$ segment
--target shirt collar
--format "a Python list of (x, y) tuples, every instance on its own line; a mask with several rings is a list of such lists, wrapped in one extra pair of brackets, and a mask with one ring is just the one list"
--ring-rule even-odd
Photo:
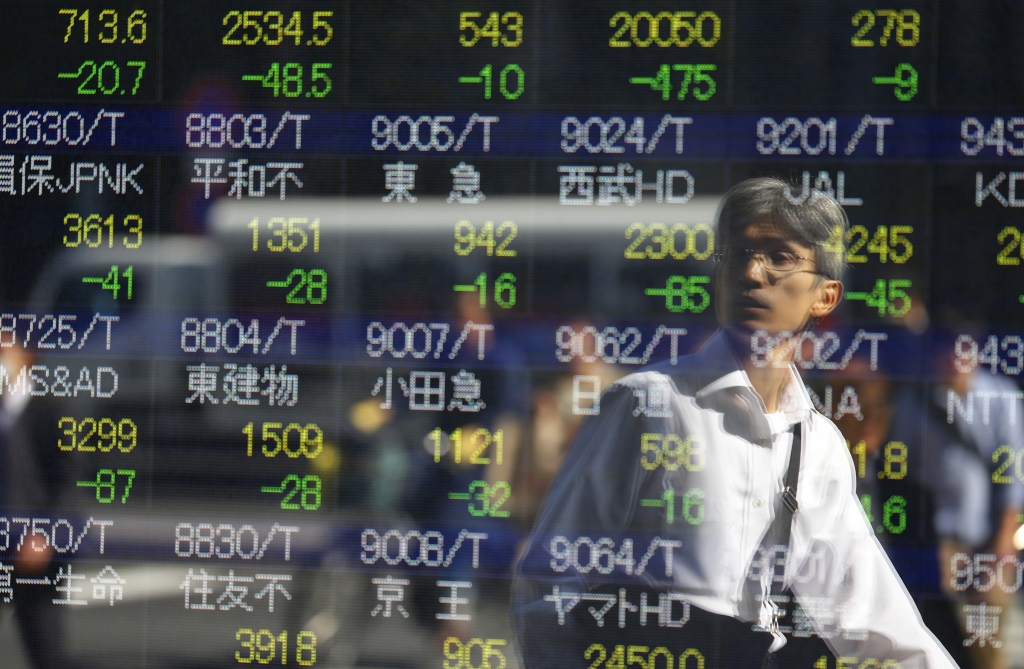
[[(754, 389), (745, 370), (741, 366), (727, 340), (724, 329), (719, 329), (695, 355), (699, 360), (699, 368), (702, 372), (709, 373), (714, 378), (696, 392), (696, 398), (701, 399), (729, 389), (745, 389), (756, 399), (762, 412), (767, 413), (763, 400)], [(794, 363), (788, 365), (790, 377), (780, 399), (780, 411), (790, 424), (805, 421), (812, 410), (811, 402), (805, 387)]]

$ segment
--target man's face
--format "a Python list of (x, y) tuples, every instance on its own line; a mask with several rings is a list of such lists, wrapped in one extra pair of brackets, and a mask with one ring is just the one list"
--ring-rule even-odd
[(841, 297), (843, 287), (839, 282), (825, 279), (816, 273), (814, 248), (787, 236), (785, 230), (764, 219), (758, 219), (730, 240), (730, 247), (737, 249), (749, 249), (769, 255), (773, 252), (786, 251), (804, 258), (798, 260), (794, 270), (783, 273), (768, 270), (754, 256), (744, 261), (745, 253), (734, 253), (720, 266), (717, 278), (719, 316), (723, 325), (751, 332), (762, 329), (774, 334), (783, 331), (795, 332), (803, 329), (811, 318), (819, 318), (832, 311)]

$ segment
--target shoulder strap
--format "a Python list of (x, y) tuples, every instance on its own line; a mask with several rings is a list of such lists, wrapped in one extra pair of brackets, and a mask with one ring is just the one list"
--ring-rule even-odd
[[(803, 427), (802, 423), (796, 423), (792, 429), (792, 444), (788, 467), (781, 495), (783, 505), (775, 519), (775, 536), (778, 543), (787, 546), (787, 554), (790, 539), (793, 516), (799, 509), (796, 495), (798, 486), (802, 449), (802, 437)], [(773, 595), (782, 594), (782, 583), (773, 579), (771, 587)]]
[[(775, 540), (780, 544), (786, 546), (786, 556), (790, 555), (789, 546), (793, 516), (799, 510), (796, 495), (798, 485), (802, 448), (803, 423), (796, 423), (792, 429), (792, 444), (788, 467), (781, 495), (783, 504), (775, 518), (773, 525)], [(783, 614), (784, 608), (776, 608), (768, 631), (774, 636), (775, 640), (765, 655), (761, 669), (779, 669), (775, 654), (785, 643), (785, 638), (779, 631), (779, 619)], [(773, 573), (769, 592), (773, 598), (784, 593), (782, 579), (776, 580)]]

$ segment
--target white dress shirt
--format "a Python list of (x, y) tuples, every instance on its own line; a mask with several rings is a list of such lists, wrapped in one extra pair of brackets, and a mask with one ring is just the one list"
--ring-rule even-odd
[[(601, 415), (584, 422), (539, 515), (523, 565), (534, 551), (547, 553), (551, 536), (624, 536), (642, 527), (681, 544), (674, 550), (671, 589), (705, 611), (765, 625), (771, 579), (782, 577), (782, 565), (773, 574), (772, 561), (785, 566), (784, 585), (792, 588), (803, 610), (802, 627), (823, 637), (836, 655), (897, 661), (903, 669), (956, 667), (954, 661), (925, 627), (914, 604), (876, 538), (855, 492), (855, 469), (838, 428), (814, 410), (794, 365), (777, 414), (769, 415), (720, 331), (698, 353), (621, 378), (601, 399)], [(778, 507), (792, 442), (791, 425), (803, 424), (802, 458), (789, 554), (771, 554), (770, 528)], [(642, 433), (674, 434), (692, 441), (689, 467), (647, 469), (640, 464)], [(678, 496), (698, 488), (703, 496), (703, 518), (697, 523), (681, 521), (677, 512), (671, 524), (665, 512), (640, 506), (638, 499), (657, 499), (670, 488)], [(573, 587), (594, 587), (594, 574), (565, 574)], [(527, 604), (520, 593), (512, 608)], [(522, 567), (517, 578), (532, 578)]]

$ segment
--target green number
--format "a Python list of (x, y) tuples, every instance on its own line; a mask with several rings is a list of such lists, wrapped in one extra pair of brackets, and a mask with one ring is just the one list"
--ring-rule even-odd
[[(664, 64), (659, 67), (658, 73), (653, 77), (631, 77), (628, 81), (632, 84), (649, 84), (651, 89), (661, 91), (663, 100), (668, 100), (670, 95), (671, 88), (670, 71), (669, 65)], [(682, 88), (679, 96), (683, 95)]]
[[(317, 510), (321, 504), (322, 481), (317, 475), (308, 475), (303, 477), (293, 474), (288, 474), (279, 486), (263, 486), (260, 492), (269, 493), (286, 493), (280, 504), (280, 508), (284, 510), (298, 510), (300, 507), (305, 510)], [(290, 502), (298, 494), (300, 503)], [(290, 491), (288, 490), (291, 483), (292, 485)]]
[(97, 501), (104, 504), (112, 503), (116, 495), (116, 480), (118, 476), (127, 476), (128, 478), (121, 500), (122, 505), (127, 502), (135, 475), (135, 470), (119, 469), (115, 471), (110, 469), (100, 469), (94, 481), (77, 481), (77, 487), (94, 487)]
[(263, 486), (260, 492), (267, 493), (282, 493), (286, 492), (290, 483), (294, 483), (292, 490), (285, 495), (280, 504), (280, 508), (286, 510), (296, 510), (300, 508), (300, 504), (289, 502), (299, 491), (301, 483), (301, 478), (294, 474), (290, 474), (285, 477), (280, 486)]
[(131, 92), (132, 96), (136, 94), (140, 85), (144, 70), (146, 65), (146, 61), (128, 61), (127, 65), (130, 67), (137, 67), (139, 68), (137, 73), (133, 88)]
[(99, 283), (102, 290), (110, 290), (112, 294), (112, 298), (116, 300), (121, 287), (119, 276), (123, 276), (126, 280), (126, 296), (128, 300), (132, 299), (133, 291), (133, 267), (130, 266), (120, 275), (118, 265), (112, 265), (106, 277), (83, 277), (82, 282), (87, 283)]
[[(327, 274), (325, 270), (321, 269), (312, 269), (307, 272), (306, 296), (306, 300), (311, 304), (319, 305), (325, 302), (327, 295)], [(318, 291), (317, 295), (313, 294)]]
[[(511, 100), (515, 100), (523, 93), (525, 85), (525, 74), (521, 67), (516, 64), (510, 64), (501, 70), (499, 77), (499, 90), (506, 99)], [(517, 81), (517, 88), (513, 91), (508, 90), (507, 80), (510, 73), (514, 73)], [(487, 91), (489, 94), (489, 85)]]
[(500, 506), (510, 497), (511, 491), (510, 485), (505, 481), (498, 481), (490, 488), (490, 493), (497, 497), (491, 500), (488, 514), (492, 517), (509, 517), (509, 511), (499, 510)]
[[(906, 510), (906, 499), (898, 495), (894, 495), (887, 500), (883, 506), (883, 524), (888, 531), (894, 534), (901, 534), (906, 528), (907, 521)], [(894, 523), (891, 516), (897, 516), (898, 522)]]
[[(284, 65), (282, 75), (282, 83), (281, 87), (285, 97), (298, 97), (302, 91), (302, 68), (301, 64), (295, 63), (288, 63)], [(290, 83), (295, 85), (289, 88)]]
[(508, 309), (512, 307), (516, 304), (516, 289), (515, 284), (516, 278), (512, 273), (507, 272), (500, 274), (495, 282), (494, 287), (494, 299), (502, 309)]
[(686, 492), (682, 499), (682, 514), (689, 524), (694, 525), (698, 525), (703, 521), (705, 512), (704, 505), (704, 494), (702, 490), (698, 488), (692, 488)]
[[(481, 508), (476, 508), (473, 503), (468, 504), (468, 509), (471, 515), (478, 517), (488, 516), (489, 508), (490, 486), (484, 481), (477, 480), (472, 482), (469, 487), (469, 492), (477, 501), (481, 502)], [(479, 489), (481, 491), (473, 495), (475, 489)]]
[(242, 81), (257, 81), (261, 82), (263, 87), (272, 88), (274, 97), (278, 97), (280, 90), (280, 70), (278, 62), (273, 62), (265, 76), (257, 75), (242, 75)]
[[(911, 297), (901, 289), (911, 287), (912, 284), (910, 280), (893, 279), (889, 281), (889, 292), (888, 296), (889, 300), (888, 311), (889, 314), (897, 317), (901, 317), (908, 313), (911, 308)], [(902, 306), (897, 310), (893, 305), (894, 300), (902, 300)]]
[(131, 300), (133, 295), (133, 266), (129, 266), (123, 273), (122, 276), (127, 280), (126, 287), (126, 296), (128, 300)]
[[(317, 475), (306, 475), (301, 482), (302, 490), (300, 499), (303, 510), (317, 510), (321, 504), (321, 497), (322, 481)], [(312, 501), (309, 500), (312, 496)]]
[[(307, 272), (301, 269), (294, 269), (284, 281), (271, 280), (266, 283), (267, 287), (276, 288), (286, 288), (291, 287), (293, 279), (298, 278), (298, 282), (286, 296), (286, 303), (291, 304), (304, 304), (308, 303), (316, 305), (322, 304), (326, 301), (327, 293), (327, 272), (322, 269), (312, 269)], [(299, 293), (305, 287), (305, 298)]]
[[(312, 68), (311, 82), (313, 83), (310, 89), (312, 96), (318, 98), (323, 98), (329, 93), (332, 87), (332, 83), (327, 74), (321, 71), (332, 68), (332, 63), (313, 63)], [(323, 87), (319, 88), (315, 85), (317, 81), (323, 81)]]
[(472, 284), (458, 284), (452, 287), (455, 292), (478, 292), (479, 296), (479, 303), (480, 307), (485, 307), (487, 300), (487, 277), (486, 273), (480, 273), (476, 278)]
[(873, 77), (871, 81), (875, 84), (895, 84), (893, 91), (897, 99), (901, 101), (909, 101), (918, 93), (918, 73), (916, 69), (908, 63), (901, 63), (896, 66), (894, 75), (890, 77), (882, 76)]
[(478, 74), (480, 76), (463, 76), (458, 78), (458, 83), (484, 83), (484, 95), (485, 99), (491, 99), (492, 77), (492, 64), (487, 64)]
[[(120, 82), (120, 68), (112, 61), (107, 60), (98, 68), (97, 84), (100, 92), (109, 95), (115, 93), (119, 90)], [(103, 78), (104, 70), (112, 67), (113, 73), (114, 81), (112, 86), (108, 88), (103, 86)]]
[(126, 484), (124, 492), (121, 499), (122, 504), (126, 503), (136, 474), (135, 470), (117, 469), (117, 476), (127, 476), (128, 480)]
[(115, 496), (115, 474), (113, 470), (107, 469), (101, 469), (97, 474), (95, 483), (96, 495), (96, 499), (101, 503), (111, 503)]

